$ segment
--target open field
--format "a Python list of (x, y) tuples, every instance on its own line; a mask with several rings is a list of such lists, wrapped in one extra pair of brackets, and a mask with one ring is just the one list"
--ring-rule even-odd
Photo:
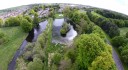
[(55, 14), (55, 18), (59, 18), (57, 19), (62, 18), (64, 17), (63, 14)]
[(121, 36), (125, 36), (125, 35), (128, 31), (128, 27), (122, 27), (124, 28), (120, 28), (120, 34)]
[(5, 28), (0, 28), (0, 30), (4, 32), (6, 36), (8, 36), (9, 41), (8, 42), (1, 45), (0, 46), (0, 70), (7, 70), (8, 66), (7, 68), (9, 62), (10, 62), (13, 57), (13, 56), (18, 48), (19, 48), (22, 43), (22, 41), (26, 38), (27, 34), (28, 33), (24, 33), (21, 29), (20, 27), (3, 27)]

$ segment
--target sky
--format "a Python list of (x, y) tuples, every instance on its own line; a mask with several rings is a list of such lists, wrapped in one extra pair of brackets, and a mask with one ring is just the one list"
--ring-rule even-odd
[(102, 8), (111, 10), (115, 11), (128, 15), (128, 0), (2, 0), (0, 3), (0, 9), (4, 9), (12, 7), (14, 7), (18, 6), (31, 4), (36, 3), (68, 3), (79, 4), (92, 6)]

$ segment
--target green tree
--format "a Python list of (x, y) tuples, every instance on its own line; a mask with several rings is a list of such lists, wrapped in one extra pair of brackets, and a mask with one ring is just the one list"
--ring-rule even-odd
[(38, 58), (34, 58), (33, 62), (28, 63), (28, 65), (27, 70), (43, 70), (43, 65), (42, 61)]
[(121, 52), (121, 56), (124, 62), (127, 63), (128, 63), (128, 44), (125, 46), (124, 46)]
[(29, 15), (25, 15), (24, 18), (27, 19), (31, 24), (32, 22), (32, 20), (30, 16)]
[(56, 53), (53, 57), (52, 59), (52, 63), (56, 64), (57, 65), (58, 65), (61, 59), (61, 54), (60, 53)]
[(3, 25), (3, 21), (0, 17), (0, 27), (4, 26)]
[(128, 31), (126, 34), (126, 38), (128, 38)]
[(78, 69), (81, 70), (86, 70), (88, 67), (97, 56), (101, 54), (101, 52), (106, 51), (108, 51), (108, 48), (106, 48), (111, 46), (106, 45), (104, 41), (99, 37), (94, 34), (88, 34), (90, 35), (86, 34), (82, 34), (84, 35), (80, 35), (76, 40), (74, 43), (75, 44), (76, 52), (77, 54), (75, 63), (76, 63)]
[(117, 47), (122, 46), (123, 46), (124, 43), (125, 45), (125, 38), (121, 36), (115, 36), (117, 37), (112, 38), (112, 42), (113, 46)]
[(66, 6), (63, 11), (64, 17), (65, 17), (69, 18), (72, 13), (70, 7), (68, 6)]
[(64, 35), (64, 37), (69, 30), (69, 24), (65, 22), (64, 22), (60, 31), (61, 35)]
[(91, 67), (88, 68), (88, 70), (117, 70), (116, 66), (115, 65), (114, 61), (111, 54), (107, 52), (102, 52), (100, 56), (96, 57), (92, 63), (91, 62)]
[(32, 8), (29, 13), (29, 15), (34, 15), (35, 13), (35, 12)]
[(18, 17), (10, 17), (6, 19), (5, 22), (5, 26), (19, 26), (20, 25), (20, 21)]
[(34, 27), (38, 26), (38, 25), (40, 21), (37, 13), (35, 13), (34, 16), (33, 23)]
[(25, 32), (29, 32), (32, 28), (32, 23), (31, 23), (26, 19), (22, 19), (21, 22), (21, 26), (24, 31)]

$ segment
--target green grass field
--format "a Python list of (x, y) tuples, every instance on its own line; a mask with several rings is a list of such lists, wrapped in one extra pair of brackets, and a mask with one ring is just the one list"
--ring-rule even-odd
[(28, 33), (24, 33), (21, 29), (20, 27), (3, 27), (5, 28), (0, 28), (0, 30), (4, 32), (6, 36), (8, 36), (9, 41), (8, 42), (1, 45), (0, 46), (0, 70), (7, 70), (8, 64), (12, 59), (16, 51), (20, 46), (21, 45), (23, 40), (26, 38), (27, 34)]
[(122, 27), (124, 28), (120, 28), (120, 34), (121, 36), (125, 36), (126, 32), (128, 32), (128, 27)]
[(93, 11), (91, 12), (93, 15), (97, 15), (96, 16), (105, 18), (105, 17)]
[(63, 14), (55, 14), (55, 18), (59, 18), (57, 19), (62, 18), (64, 17)]

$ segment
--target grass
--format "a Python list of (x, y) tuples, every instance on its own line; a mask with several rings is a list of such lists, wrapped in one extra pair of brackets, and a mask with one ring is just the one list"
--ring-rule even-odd
[(60, 15), (62, 14), (55, 14), (55, 18), (59, 18), (57, 19), (62, 18), (64, 18), (63, 13), (61, 17)]
[(8, 36), (9, 41), (8, 42), (1, 45), (0, 46), (0, 70), (7, 70), (8, 64), (12, 59), (16, 51), (20, 46), (23, 40), (26, 38), (27, 34), (28, 33), (24, 33), (21, 29), (20, 27), (3, 27), (5, 28), (0, 28), (0, 30), (4, 32), (6, 36)]
[(97, 15), (96, 16), (105, 18), (105, 17), (93, 11), (91, 12), (93, 15)]
[(86, 15), (86, 11), (82, 10), (78, 10), (78, 13), (85, 13)]
[(125, 36), (125, 35), (128, 31), (128, 27), (122, 27), (124, 28), (120, 28), (120, 34), (121, 36)]

